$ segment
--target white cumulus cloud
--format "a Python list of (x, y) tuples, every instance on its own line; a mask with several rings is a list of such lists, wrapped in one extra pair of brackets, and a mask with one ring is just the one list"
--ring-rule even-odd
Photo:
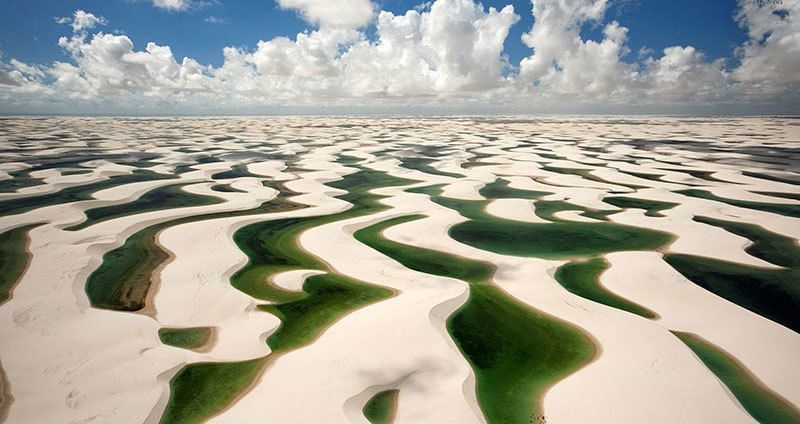
[[(13, 59), (0, 61), (0, 112), (36, 111), (59, 106), (72, 112), (76, 106), (101, 111), (138, 109), (144, 112), (202, 110), (229, 111), (295, 107), (371, 108), (396, 105), (444, 111), (460, 106), (497, 110), (561, 110), (602, 111), (620, 106), (630, 110), (679, 110), (683, 108), (737, 106), (742, 110), (775, 104), (779, 111), (798, 113), (800, 97), (800, 0), (760, 3), (741, 0), (732, 17), (748, 32), (748, 40), (736, 49), (734, 58), (712, 60), (692, 45), (674, 45), (657, 52), (646, 48), (630, 55), (628, 44), (629, 28), (605, 16), (611, 0), (535, 0), (532, 7), (534, 22), (521, 39), (532, 51), (518, 63), (510, 63), (503, 48), (512, 27), (520, 20), (512, 5), (488, 8), (473, 0), (437, 0), (424, 3), (401, 14), (378, 10), (370, 0), (275, 0), (280, 7), (297, 11), (312, 27), (294, 36), (259, 40), (254, 47), (225, 47), (221, 66), (204, 65), (191, 58), (176, 58), (170, 47), (150, 42), (137, 47), (129, 36), (89, 31), (108, 22), (103, 18), (81, 10), (59, 21), (72, 27), (72, 33), (58, 40), (68, 59), (38, 66)], [(172, 11), (191, 6), (187, 1), (155, 0)], [(580, 30), (588, 24), (602, 29), (596, 39), (585, 39)]]
[(761, 4), (750, 1), (740, 0), (741, 6), (736, 18), (740, 25), (748, 30), (749, 40), (736, 50), (742, 65), (733, 73), (736, 80), (757, 84), (767, 90), (780, 91), (787, 84), (800, 83), (800, 1), (765, 2)]
[(374, 15), (375, 5), (369, 0), (276, 0), (277, 4), (284, 9), (290, 9), (298, 11), (303, 18), (310, 23), (324, 27), (329, 26), (347, 28), (358, 28), (368, 24)]
[(502, 82), (501, 74), (506, 65), (502, 52), (503, 44), (511, 26), (519, 20), (512, 6), (507, 6), (499, 11), (493, 8), (487, 10), (470, 0), (438, 0), (425, 13), (411, 10), (400, 16), (384, 11), (378, 17), (376, 42), (370, 43), (365, 41), (355, 45), (342, 55), (341, 61), (347, 71), (346, 82), (355, 95), (413, 96), (474, 91), (492, 89)]
[(153, 4), (155, 7), (173, 11), (184, 11), (188, 9), (191, 4), (191, 0), (153, 0)]
[(73, 17), (66, 17), (58, 18), (57, 22), (61, 24), (69, 24), (72, 28), (74, 32), (85, 31), (83, 30), (91, 29), (99, 25), (105, 25), (109, 22), (104, 17), (95, 15), (79, 9), (74, 12)]
[(109, 95), (132, 92), (148, 95), (168, 94), (209, 89), (208, 78), (203, 73), (207, 69), (192, 59), (184, 58), (181, 63), (177, 63), (169, 47), (148, 43), (144, 51), (135, 51), (133, 43), (127, 36), (97, 33), (88, 41), (81, 35), (60, 39), (60, 45), (70, 52), (76, 66), (65, 63), (58, 63), (49, 71), (55, 79), (54, 84), (70, 95), (77, 97)]

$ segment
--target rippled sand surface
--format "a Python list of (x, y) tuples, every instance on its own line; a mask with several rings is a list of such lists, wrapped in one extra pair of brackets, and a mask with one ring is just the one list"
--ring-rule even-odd
[(800, 120), (785, 118), (551, 117), (366, 118), (328, 117), (136, 118), (2, 118), (0, 127), (0, 422), (312, 422), (489, 423), (800, 422)]

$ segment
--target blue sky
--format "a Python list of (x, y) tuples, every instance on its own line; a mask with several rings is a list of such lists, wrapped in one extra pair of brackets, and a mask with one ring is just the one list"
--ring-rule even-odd
[[(68, 58), (57, 44), (58, 37), (69, 34), (69, 28), (54, 21), (56, 17), (68, 16), (77, 8), (108, 18), (110, 23), (103, 29), (107, 31), (118, 30), (130, 37), (139, 49), (150, 41), (171, 47), (176, 57), (190, 56), (205, 64), (219, 65), (223, 62), (222, 48), (228, 46), (253, 48), (259, 39), (267, 40), (277, 36), (293, 36), (309, 27), (293, 10), (281, 10), (272, 0), (220, 0), (181, 13), (155, 8), (148, 1), (102, 0), (63, 1), (59, 0), (4, 0), (4, 13), (0, 15), (0, 50), (7, 59), (14, 58), (26, 62), (43, 64)], [(621, 0), (612, 2), (606, 15), (608, 20), (616, 20), (630, 29), (628, 45), (633, 56), (644, 46), (658, 52), (666, 47), (676, 45), (692, 45), (705, 53), (711, 59), (732, 57), (734, 48), (746, 39), (746, 33), (732, 18), (736, 5), (735, 0)], [(512, 63), (517, 63), (531, 52), (520, 40), (521, 34), (529, 30), (533, 22), (531, 2), (527, 0), (488, 0), (482, 2), (485, 7), (501, 8), (510, 3), (521, 19), (513, 26), (505, 43), (506, 51)], [(401, 14), (417, 5), (420, 1), (384, 0), (377, 3), (381, 9)], [(597, 39), (602, 27), (595, 24), (585, 24), (583, 30), (584, 38)], [(210, 16), (223, 19), (224, 23), (211, 24), (205, 21)]]
[(4, 0), (4, 12), (0, 17), (0, 113), (242, 114), (345, 111), (464, 113), (679, 113), (800, 114), (800, 0), (393, 0)]

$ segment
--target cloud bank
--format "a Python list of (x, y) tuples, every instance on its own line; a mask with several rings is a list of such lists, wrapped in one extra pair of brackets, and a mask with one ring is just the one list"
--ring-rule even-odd
[(190, 8), (191, 2), (190, 0), (153, 0), (153, 5), (158, 8), (174, 11), (184, 11)]
[[(496, 112), (636, 112), (687, 112), (800, 113), (800, 0), (765, 2), (741, 0), (733, 17), (747, 32), (749, 39), (735, 50), (735, 66), (727, 66), (724, 59), (712, 61), (692, 46), (671, 46), (658, 53), (644, 52), (635, 60), (628, 59), (628, 29), (606, 16), (608, 0), (534, 0), (533, 5), (534, 24), (522, 37), (532, 52), (518, 63), (509, 63), (503, 47), (511, 26), (520, 20), (512, 5), (490, 9), (472, 0), (435, 0), (398, 15), (380, 10), (369, 0), (276, 0), (278, 7), (297, 12), (311, 27), (293, 38), (281, 37), (259, 41), (254, 49), (228, 47), (223, 50), (224, 64), (215, 68), (190, 58), (176, 59), (169, 47), (150, 43), (138, 51), (130, 37), (97, 31), (107, 20), (82, 10), (58, 21), (70, 27), (72, 32), (58, 41), (70, 60), (43, 65), (27, 64), (16, 60), (0, 61), (0, 99), (4, 113), (81, 110), (90, 113), (245, 113), (309, 111), (390, 111), (447, 113), (451, 111)], [(600, 40), (582, 39), (581, 28), (588, 23), (603, 27)], [(176, 11), (189, 6), (188, 0), (154, 0), (155, 5)], [(373, 26), (375, 36), (368, 38), (366, 28)]]

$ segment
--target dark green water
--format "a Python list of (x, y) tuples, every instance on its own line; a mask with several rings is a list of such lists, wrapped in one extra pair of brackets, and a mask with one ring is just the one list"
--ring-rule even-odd
[(787, 178), (784, 178), (770, 174), (748, 171), (742, 171), (742, 174), (746, 176), (777, 182), (795, 185), (800, 185), (800, 180)]
[(501, 220), (488, 217), (457, 224), (449, 229), (449, 235), (455, 240), (480, 249), (506, 255), (552, 259), (564, 259), (599, 256), (610, 252), (655, 250), (665, 247), (673, 241), (673, 236), (667, 233), (613, 223), (601, 222), (596, 223), (556, 222), (545, 224)]
[(221, 218), (280, 212), (298, 209), (304, 207), (286, 199), (294, 193), (278, 185), (279, 196), (252, 209), (239, 211), (217, 212), (179, 218), (152, 225), (133, 234), (119, 247), (106, 253), (101, 264), (87, 279), (86, 291), (92, 306), (99, 308), (126, 311), (137, 311), (144, 308), (147, 294), (151, 284), (152, 273), (168, 259), (168, 254), (156, 242), (157, 234), (168, 227), (191, 222)]
[(707, 290), (753, 312), (783, 325), (796, 332), (800, 332), (800, 283), (800, 271), (792, 269), (770, 269), (760, 268), (698, 256), (679, 254), (667, 254), (664, 259), (674, 268), (688, 279)]
[(499, 199), (510, 198), (534, 200), (554, 193), (545, 191), (536, 191), (513, 188), (509, 186), (510, 182), (507, 180), (501, 178), (494, 180), (494, 182), (487, 184), (479, 190), (479, 194), (488, 199)]
[(673, 331), (673, 333), (689, 347), (714, 374), (726, 385), (748, 413), (760, 423), (765, 424), (795, 424), (800, 423), (800, 412), (789, 402), (765, 387), (737, 360), (731, 355), (698, 336), (693, 334)]
[(139, 231), (128, 237), (122, 246), (108, 252), (104, 256), (101, 264), (87, 279), (85, 290), (92, 306), (96, 308), (123, 311), (137, 311), (144, 308), (146, 299), (151, 283), (151, 277), (154, 270), (168, 259), (169, 255), (156, 245), (157, 234), (170, 225), (163, 223), (151, 226)]
[(11, 298), (14, 287), (22, 276), (32, 256), (28, 253), (28, 232), (39, 224), (33, 224), (12, 229), (0, 234), (0, 306)]
[(784, 192), (764, 191), (753, 191), (753, 193), (759, 194), (767, 196), (771, 196), (776, 197), (800, 201), (800, 193), (788, 193)]
[[(297, 246), (297, 238), (303, 231), (324, 224), (377, 212), (387, 207), (378, 202), (382, 197), (368, 192), (376, 188), (411, 184), (415, 181), (393, 177), (380, 171), (361, 170), (326, 185), (348, 191), (340, 199), (350, 202), (353, 206), (346, 211), (329, 215), (264, 221), (244, 227), (234, 234), (234, 240), (249, 259), (248, 264), (232, 276), (231, 285), (257, 299), (273, 302), (258, 309), (275, 314), (281, 321), (281, 326), (266, 340), (273, 352), (257, 362), (203, 363), (188, 364), (170, 381), (171, 395), (162, 422), (194, 423), (203, 421), (227, 406), (255, 380), (266, 365), (287, 353), (314, 340), (335, 320), (356, 309), (392, 296), (393, 292), (386, 288), (355, 280), (332, 271), (326, 264)], [(268, 283), (270, 277), (280, 272), (299, 269), (319, 270), (326, 273), (308, 278), (300, 292), (288, 291)], [(217, 379), (224, 378), (227, 372), (234, 374), (236, 384), (226, 384), (224, 396), (217, 390)]]
[(20, 189), (37, 185), (44, 181), (40, 178), (35, 178), (30, 175), (30, 170), (23, 170), (19, 171), (11, 172), (8, 174), (13, 178), (4, 180), (0, 180), (0, 193), (7, 193), (14, 192)]
[(407, 216), (384, 221), (355, 232), (356, 239), (411, 269), (425, 273), (459, 279), (470, 284), (470, 294), (467, 302), (448, 319), (448, 330), (476, 373), (476, 391), (481, 407), (489, 423), (528, 423), (531, 416), (540, 412), (541, 397), (548, 388), (590, 361), (596, 353), (596, 348), (590, 339), (579, 330), (557, 319), (533, 309), (511, 297), (491, 283), (493, 268), (490, 264), (387, 240), (380, 235), (383, 230), (395, 225), (422, 218), (424, 216)]
[(659, 182), (666, 182), (660, 178), (664, 176), (664, 174), (660, 174), (642, 173), (638, 172), (626, 171), (618, 169), (617, 171), (621, 173), (627, 174), (635, 177), (647, 180)]
[(127, 203), (89, 209), (85, 211), (86, 220), (79, 224), (64, 228), (68, 231), (77, 231), (104, 221), (131, 215), (161, 210), (165, 210), (188, 207), (204, 206), (222, 203), (223, 199), (219, 197), (190, 193), (182, 189), (189, 184), (179, 184), (177, 185), (169, 185), (155, 188), (143, 194), (139, 198)]
[(753, 243), (744, 249), (748, 254), (779, 266), (796, 269), (800, 269), (800, 248), (794, 239), (767, 230), (759, 225), (711, 218), (702, 216), (694, 216), (694, 221), (718, 227), (732, 233), (749, 239)]
[(639, 315), (645, 318), (652, 319), (658, 317), (653, 311), (617, 295), (604, 288), (599, 281), (600, 276), (608, 267), (608, 263), (600, 257), (586, 261), (576, 261), (568, 263), (558, 268), (555, 274), (555, 279), (570, 292), (598, 303)]
[(374, 395), (365, 405), (363, 409), (363, 413), (366, 419), (372, 424), (391, 424), (394, 420), (396, 414), (397, 402), (399, 390), (385, 390)]
[(145, 171), (135, 171), (130, 174), (113, 176), (105, 180), (83, 185), (65, 188), (57, 192), (46, 194), (0, 201), (0, 216), (5, 215), (20, 214), (37, 208), (78, 201), (93, 200), (92, 193), (119, 185), (138, 182), (175, 178), (173, 175), (161, 174)]
[(649, 200), (645, 199), (635, 198), (620, 196), (608, 196), (601, 199), (606, 203), (625, 209), (643, 209), (646, 211), (645, 215), (651, 217), (663, 217), (662, 211), (668, 210), (678, 206), (678, 204), (669, 202)]
[(185, 349), (198, 349), (204, 347), (210, 341), (213, 336), (214, 332), (213, 328), (209, 327), (174, 328), (165, 328), (158, 329), (158, 334), (161, 342), (168, 345)]
[(168, 405), (161, 419), (161, 423), (197, 423), (205, 421), (225, 406), (231, 404), (241, 392), (253, 383), (267, 362), (266, 358), (257, 358), (252, 360), (237, 362), (216, 362), (196, 363), (185, 366), (170, 382), (171, 391)]
[(567, 223), (571, 221), (557, 217), (556, 213), (564, 211), (579, 211), (581, 216), (602, 221), (608, 221), (608, 216), (618, 212), (613, 210), (597, 210), (588, 208), (565, 201), (559, 200), (539, 200), (534, 203), (535, 210), (534, 211), (537, 216), (545, 220), (553, 222), (560, 222)]
[[(608, 222), (587, 223), (556, 220), (550, 223), (530, 223), (497, 218), (488, 214), (484, 211), (487, 201), (462, 200), (442, 197), (440, 186), (430, 186), (408, 190), (428, 194), (434, 202), (457, 211), (469, 221), (454, 225), (449, 231), (449, 235), (457, 241), (485, 250), (506, 255), (555, 259), (587, 257), (595, 257), (607, 253), (621, 251), (654, 250), (665, 247), (672, 242), (673, 236), (667, 233)], [(564, 207), (556, 202), (536, 201), (535, 206), (541, 214), (552, 219), (552, 214)], [(598, 211), (602, 217), (607, 212)]]
[(455, 178), (465, 178), (465, 176), (461, 174), (443, 171), (442, 171), (430, 164), (434, 163), (434, 159), (423, 158), (419, 157), (410, 157), (406, 158), (402, 158), (401, 161), (402, 166), (408, 169), (417, 170), (428, 174), (444, 176)]
[(545, 165), (540, 168), (546, 171), (567, 175), (575, 175), (588, 180), (605, 184), (627, 187), (634, 190), (639, 189), (646, 188), (648, 187), (634, 184), (617, 182), (605, 179), (591, 174), (591, 169), (570, 168), (556, 167), (548, 165)]
[(245, 191), (237, 189), (233, 187), (229, 184), (216, 184), (212, 186), (211, 185), (211, 190), (220, 192), (235, 193), (244, 193)]
[(737, 199), (727, 198), (715, 195), (709, 191), (694, 189), (680, 190), (675, 192), (688, 196), (720, 202), (733, 206), (777, 214), (796, 218), (800, 217), (800, 205), (794, 204), (786, 204), (759, 202)]
[(251, 173), (247, 170), (247, 166), (243, 164), (238, 164), (232, 166), (230, 170), (216, 173), (211, 176), (212, 179), (217, 180), (238, 178), (243, 177), (265, 178), (262, 176)]

